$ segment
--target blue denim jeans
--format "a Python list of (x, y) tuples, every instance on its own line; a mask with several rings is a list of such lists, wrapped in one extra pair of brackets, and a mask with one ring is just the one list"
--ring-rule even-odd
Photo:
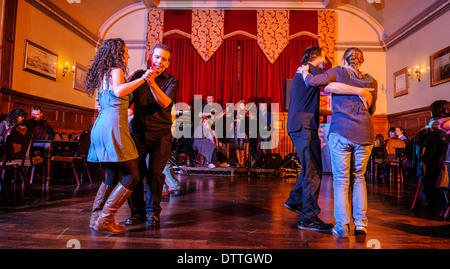
[[(335, 229), (340, 230), (346, 230), (348, 233), (351, 213), (352, 211), (353, 221), (356, 226), (360, 226), (367, 227), (368, 221), (366, 216), (367, 208), (367, 195), (366, 184), (364, 175), (373, 145), (360, 145), (346, 139), (346, 138), (335, 133), (330, 133), (328, 139), (330, 150), (333, 177), (334, 199), (334, 216), (336, 223)], [(349, 202), (349, 195), (350, 177), (353, 177), (352, 207)]]

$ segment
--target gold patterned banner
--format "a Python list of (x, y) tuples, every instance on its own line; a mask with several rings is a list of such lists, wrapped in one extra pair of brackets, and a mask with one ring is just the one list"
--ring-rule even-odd
[(273, 64), (284, 49), (288, 45), (289, 41), (289, 10), (257, 10), (257, 41), (259, 46), (267, 57), (271, 64)]
[(333, 67), (335, 64), (335, 56), (334, 58), (335, 50), (335, 43), (336, 39), (335, 34), (335, 24), (336, 26), (335, 17), (335, 11), (318, 11), (318, 28), (319, 42), (319, 46), (324, 49), (325, 53), (327, 57), (330, 61)]
[(164, 9), (148, 9), (147, 29), (146, 46), (146, 54), (145, 58), (147, 62), (150, 56), (151, 50), (156, 44), (162, 43), (163, 39), (163, 33), (164, 13)]
[(223, 41), (224, 31), (224, 10), (192, 10), (192, 29), (191, 40), (192, 44), (197, 51), (201, 56), (206, 63), (210, 58), (221, 45)]

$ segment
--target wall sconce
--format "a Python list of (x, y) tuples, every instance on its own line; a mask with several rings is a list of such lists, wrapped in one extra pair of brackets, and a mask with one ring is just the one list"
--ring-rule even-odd
[(413, 74), (411, 73), (411, 69), (408, 69), (408, 77), (410, 77), (410, 79), (414, 79), (415, 77), (420, 83), (421, 79), (422, 71), (423, 70), (419, 69), (419, 66), (417, 66)]
[(72, 75), (70, 74), (74, 74), (75, 70), (75, 68), (76, 67), (72, 66), (72, 70), (69, 71), (68, 62), (66, 62), (64, 68), (63, 66), (62, 75), (64, 78), (66, 75), (67, 74)]

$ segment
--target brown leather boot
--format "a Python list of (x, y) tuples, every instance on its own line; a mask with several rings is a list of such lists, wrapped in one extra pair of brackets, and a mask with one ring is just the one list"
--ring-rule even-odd
[(94, 228), (95, 223), (97, 220), (99, 214), (113, 189), (114, 189), (114, 186), (110, 186), (105, 184), (102, 182), (97, 192), (96, 196), (94, 200), (91, 217), (90, 220), (90, 228)]
[(132, 192), (126, 188), (120, 183), (115, 187), (115, 188), (110, 195), (98, 217), (98, 218), (93, 228), (98, 231), (108, 231), (114, 233), (123, 233), (126, 231), (124, 227), (120, 226), (119, 224), (114, 222), (114, 217), (118, 210), (127, 199), (128, 199)]

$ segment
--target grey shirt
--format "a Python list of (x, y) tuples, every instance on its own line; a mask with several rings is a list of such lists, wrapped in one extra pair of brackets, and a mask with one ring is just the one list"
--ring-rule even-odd
[(371, 88), (375, 89), (372, 93), (373, 98), (372, 105), (367, 109), (359, 96), (353, 95), (332, 94), (332, 115), (329, 133), (336, 133), (355, 143), (362, 145), (374, 144), (374, 128), (371, 116), (375, 111), (375, 107), (377, 94), (377, 82), (374, 78), (367, 74), (363, 74), (359, 76), (352, 70), (339, 66), (329, 70), (322, 74), (314, 76), (309, 73), (305, 79), (306, 86), (315, 87), (324, 86), (332, 82), (338, 82), (353, 86), (364, 88)]

